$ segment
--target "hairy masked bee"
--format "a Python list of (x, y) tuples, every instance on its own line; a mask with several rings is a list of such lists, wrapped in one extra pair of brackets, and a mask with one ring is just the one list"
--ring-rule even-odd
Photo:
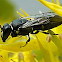
[[(25, 45), (24, 46), (30, 41), (30, 38), (29, 33), (33, 34), (37, 34), (40, 30), (44, 31), (45, 30), (51, 29), (58, 26), (62, 24), (62, 17), (59, 16), (54, 13), (47, 12), (49, 13), (45, 14), (47, 13), (42, 14), (39, 18), (38, 16), (33, 19), (35, 20), (28, 20), (25, 18), (23, 18), (17, 19), (13, 21), (9, 24), (7, 23), (3, 25), (3, 27), (0, 26), (1, 28), (1, 37), (4, 43), (5, 41), (8, 37), (10, 35), (13, 37), (15, 37), (19, 35), (26, 36), (24, 35), (28, 35), (28, 40), (27, 40)], [(43, 33), (48, 34), (47, 32), (43, 32)], [(34, 32), (36, 29), (37, 31), (34, 33)], [(29, 17), (28, 16), (28, 18), (29, 18)]]

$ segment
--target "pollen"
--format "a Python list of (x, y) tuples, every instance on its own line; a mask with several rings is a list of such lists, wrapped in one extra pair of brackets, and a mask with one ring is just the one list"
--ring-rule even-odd
[(46, 39), (47, 42), (50, 42), (51, 41), (51, 37), (53, 37), (49, 34)]
[(62, 34), (59, 34), (59, 37), (61, 41), (62, 39)]
[(18, 55), (19, 60), (22, 59), (24, 59), (24, 57), (22, 53), (20, 52)]

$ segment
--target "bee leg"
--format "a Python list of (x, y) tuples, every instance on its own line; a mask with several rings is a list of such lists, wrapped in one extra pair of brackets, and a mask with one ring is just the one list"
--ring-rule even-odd
[(12, 37), (16, 37), (17, 35), (16, 31), (12, 31), (11, 34)]
[(32, 31), (31, 34), (36, 34), (40, 31), (37, 30), (36, 32)]
[[(45, 32), (41, 32), (45, 34), (49, 34), (51, 33)], [(60, 35), (58, 34), (50, 34), (53, 35)]]
[(28, 43), (30, 41), (30, 37), (28, 33), (28, 40), (27, 40), (25, 45), (23, 46), (20, 47), (25, 47)]

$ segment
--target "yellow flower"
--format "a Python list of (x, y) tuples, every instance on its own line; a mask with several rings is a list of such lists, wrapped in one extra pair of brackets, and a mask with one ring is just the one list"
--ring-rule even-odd
[[(31, 39), (32, 38), (28, 44), (24, 47), (20, 47), (24, 45), (25, 45), (27, 38), (27, 37), (22, 36), (21, 38), (17, 37), (13, 38), (10, 38), (11, 36), (8, 37), (11, 39), (7, 40), (7, 42), (3, 43), (1, 39), (0, 43), (0, 51), (1, 49), (0, 53), (1, 57), (0, 58), (0, 62), (15, 62), (13, 61), (20, 62), (59, 62), (59, 58), (58, 58), (62, 53), (62, 49), (61, 51), (62, 46), (62, 42), (61, 41), (57, 36), (53, 35), (51, 35), (52, 37), (52, 39), (50, 43), (46, 41), (46, 39), (47, 35), (40, 32), (37, 34), (35, 34), (35, 36), (31, 34), (30, 35)], [(37, 0), (39, 1), (48, 7), (59, 15), (62, 16), (62, 13), (58, 12), (62, 10), (62, 8), (59, 3), (58, 0), (57, 1), (57, 5), (56, 5), (54, 0), (52, 0), (53, 3), (48, 2), (44, 0)], [(43, 59), (39, 60), (33, 56), (31, 52), (34, 50), (40, 50), (42, 54), (42, 58)], [(20, 9), (24, 14), (24, 15), (20, 13), (17, 11), (18, 14), (22, 17), (31, 16), (24, 11), (25, 10)], [(14, 52), (12, 56), (10, 57), (8, 57), (8, 53), (9, 55), (8, 51), (13, 52)], [(55, 32), (53, 32), (54, 30), (54, 28), (53, 31), (49, 30), (48, 31), (50, 34)], [(33, 18), (27, 18), (28, 20), (31, 19), (35, 19)], [(5, 54), (2, 53), (6, 52), (5, 53)], [(5, 50), (7, 51), (2, 51)], [(16, 52), (18, 53), (15, 53)]]
[[(46, 38), (46, 35), (45, 34), (44, 35), (42, 35), (43, 33), (40, 32), (38, 34), (36, 34), (36, 38), (39, 45), (39, 46), (42, 53), (43, 53), (43, 57), (45, 62), (55, 62), (56, 61), (54, 56), (52, 52), (52, 50), (57, 48), (55, 46), (54, 43), (51, 43), (52, 47), (53, 47), (53, 44), (55, 48), (51, 48), (50, 45), (46, 41), (44, 38)], [(24, 12), (25, 16), (27, 15)], [(21, 14), (20, 16), (22, 16)], [(18, 12), (17, 12), (18, 13)], [(42, 35), (42, 36), (41, 35)], [(44, 37), (44, 38), (43, 37)], [(46, 47), (47, 46), (47, 47)]]
[(59, 5), (59, 0), (57, 0), (57, 4), (54, 3), (54, 0), (52, 0), (53, 3), (43, 0), (37, 0), (49, 8), (54, 12), (61, 16), (62, 16), (62, 6)]

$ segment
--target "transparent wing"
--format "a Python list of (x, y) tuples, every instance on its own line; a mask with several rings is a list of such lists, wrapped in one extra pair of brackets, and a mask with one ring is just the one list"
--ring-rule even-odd
[(38, 18), (40, 19), (37, 19), (33, 21), (29, 21), (24, 24), (23, 24), (22, 28), (25, 28), (30, 27), (36, 25), (44, 24), (45, 23), (49, 23), (48, 19), (44, 20), (41, 19), (43, 18)]

